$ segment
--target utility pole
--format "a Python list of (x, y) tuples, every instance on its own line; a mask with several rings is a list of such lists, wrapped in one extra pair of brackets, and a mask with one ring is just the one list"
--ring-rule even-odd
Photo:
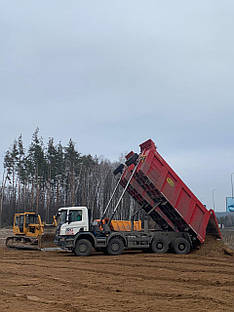
[(215, 210), (215, 195), (214, 197), (216, 189), (212, 189), (212, 196), (213, 208), (214, 212)]
[(231, 193), (233, 199), (233, 181), (232, 176), (234, 173), (233, 171), (231, 174), (231, 188), (232, 192)]

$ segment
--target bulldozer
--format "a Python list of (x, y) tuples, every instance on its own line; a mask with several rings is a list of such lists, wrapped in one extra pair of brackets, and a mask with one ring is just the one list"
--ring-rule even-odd
[(35, 249), (40, 250), (44, 248), (53, 246), (53, 242), (57, 225), (57, 221), (55, 216), (53, 216), (53, 222), (50, 224), (46, 224), (42, 222), (40, 215), (34, 212), (24, 212), (20, 213), (15, 213), (14, 217), (13, 228), (13, 236), (6, 237), (6, 245), (8, 248), (27, 249)]

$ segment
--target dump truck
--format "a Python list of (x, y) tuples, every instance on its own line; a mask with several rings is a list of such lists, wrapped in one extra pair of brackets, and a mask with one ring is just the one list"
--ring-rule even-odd
[(53, 222), (50, 224), (46, 224), (42, 222), (40, 215), (34, 212), (22, 212), (20, 213), (15, 213), (14, 217), (13, 226), (13, 235), (6, 238), (6, 247), (10, 248), (25, 249), (37, 249), (39, 250), (45, 247), (47, 247), (53, 244), (57, 223), (55, 216), (53, 216)]
[[(85, 256), (90, 255), (93, 249), (102, 251), (111, 255), (118, 255), (122, 253), (124, 249), (138, 249), (147, 250), (157, 253), (166, 253), (169, 249), (178, 254), (186, 254), (204, 242), (207, 234), (215, 235), (218, 239), (222, 237), (220, 232), (215, 214), (213, 210), (208, 210), (199, 200), (173, 170), (158, 152), (153, 141), (150, 139), (140, 145), (140, 153), (130, 152), (126, 157), (125, 163), (120, 165), (115, 169), (114, 174), (119, 177), (118, 182), (106, 207), (100, 220), (90, 220), (90, 213), (87, 207), (79, 207), (61, 208), (59, 211), (59, 223), (57, 229), (55, 242), (59, 246), (65, 249), (69, 249), (79, 256)], [(120, 205), (122, 198), (127, 191), (139, 204), (139, 209), (143, 209), (146, 215), (150, 216), (157, 226), (153, 229), (149, 229), (146, 223), (139, 229), (134, 228), (133, 220), (131, 220), (131, 231), (118, 230), (114, 229), (112, 220)], [(107, 213), (111, 202), (120, 184), (123, 188), (123, 191), (109, 218), (107, 218)]]

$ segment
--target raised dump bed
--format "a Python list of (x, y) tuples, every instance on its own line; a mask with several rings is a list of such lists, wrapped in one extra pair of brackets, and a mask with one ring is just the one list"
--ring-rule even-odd
[(221, 238), (221, 234), (218, 225), (215, 214), (213, 210), (208, 210), (199, 200), (173, 170), (156, 150), (156, 146), (152, 140), (148, 140), (140, 145), (140, 156), (131, 152), (126, 156), (126, 165), (120, 183), (125, 188), (135, 168), (135, 172), (127, 189), (128, 192), (151, 217), (163, 231), (187, 232), (195, 239), (202, 243), (204, 242), (207, 233), (213, 234), (217, 237)]

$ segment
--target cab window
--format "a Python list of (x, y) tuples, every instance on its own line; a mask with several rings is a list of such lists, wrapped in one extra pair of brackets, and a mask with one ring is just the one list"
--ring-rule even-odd
[(38, 218), (38, 216), (33, 214), (28, 214), (30, 215), (26, 215), (26, 225), (31, 224), (35, 224), (39, 223)]
[(23, 226), (24, 224), (24, 215), (20, 215), (19, 218), (19, 226)]
[(58, 212), (58, 224), (62, 224), (66, 222), (67, 215), (67, 211), (66, 210), (62, 210)]
[(70, 222), (81, 221), (82, 221), (82, 210), (70, 210), (69, 214), (70, 216), (69, 215)]

